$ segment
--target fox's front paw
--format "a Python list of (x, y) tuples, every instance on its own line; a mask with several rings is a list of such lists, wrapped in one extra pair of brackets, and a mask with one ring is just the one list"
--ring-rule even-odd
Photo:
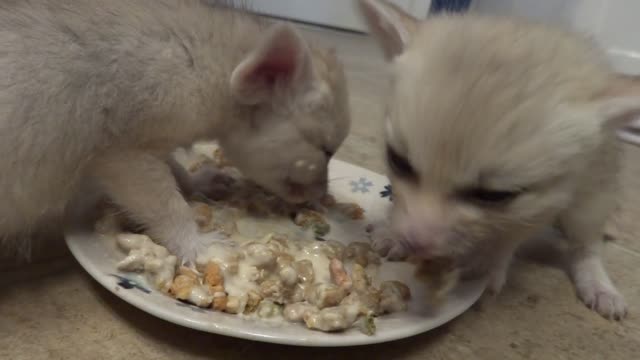
[(627, 305), (624, 298), (616, 288), (606, 274), (607, 273), (596, 271), (589, 271), (592, 269), (586, 269), (583, 273), (576, 274), (575, 281), (576, 292), (578, 296), (586, 306), (595, 311), (605, 318), (619, 320), (623, 319), (627, 314)]
[(613, 284), (603, 266), (600, 258), (595, 257), (590, 258), (576, 259), (571, 264), (572, 275), (577, 294), (584, 304), (601, 315), (606, 318), (619, 320), (624, 318), (627, 314), (627, 305), (623, 297)]
[(507, 281), (507, 277), (508, 269), (504, 267), (493, 270), (489, 277), (486, 290), (488, 295), (495, 297), (499, 295)]
[(236, 246), (236, 243), (223, 234), (215, 232), (209, 232), (211, 233), (199, 234), (185, 237), (178, 241), (173, 241), (167, 246), (168, 250), (178, 258), (181, 265), (191, 267), (195, 267), (198, 256), (203, 255), (213, 246), (219, 246), (225, 248), (231, 248)]

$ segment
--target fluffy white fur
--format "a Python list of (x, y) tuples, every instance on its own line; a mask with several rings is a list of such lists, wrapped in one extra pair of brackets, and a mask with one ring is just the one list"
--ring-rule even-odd
[[(0, 183), (0, 245), (9, 250), (28, 250), (30, 234), (48, 224), (59, 224), (64, 208), (83, 185), (95, 185), (172, 251), (186, 259), (193, 259), (198, 245), (204, 242), (173, 176), (184, 170), (169, 167), (171, 150), (198, 140), (220, 140), (228, 156), (258, 183), (292, 201), (303, 201), (326, 191), (328, 161), (350, 128), (344, 73), (333, 52), (311, 48), (289, 24), (268, 27), (255, 18), (223, 5), (213, 5), (197, 0), (28, 0), (3, 2), (0, 6)], [(53, 233), (60, 232), (59, 227), (47, 227)]]
[[(471, 14), (440, 16), (420, 22), (384, 1), (361, 0), (361, 8), (391, 64), (393, 76), (388, 106), (387, 145), (407, 164), (399, 170), (390, 167), (395, 201), (392, 219), (399, 236), (396, 251), (407, 248), (427, 259), (439, 256), (451, 257), (473, 272), (491, 272), (490, 291), (497, 292), (502, 288), (513, 253), (522, 242), (552, 225), (558, 225), (567, 239), (569, 268), (579, 297), (590, 307), (606, 317), (621, 318), (626, 314), (626, 303), (604, 270), (601, 257), (604, 223), (615, 207), (618, 184), (619, 149), (614, 130), (627, 126), (640, 111), (640, 84), (637, 80), (614, 74), (601, 52), (588, 41), (574, 34), (516, 19), (484, 17)], [(501, 194), (508, 194), (503, 200), (486, 200)]]

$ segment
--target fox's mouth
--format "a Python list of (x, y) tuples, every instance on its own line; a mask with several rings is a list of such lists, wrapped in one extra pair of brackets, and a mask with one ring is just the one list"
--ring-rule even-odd
[(307, 191), (306, 190), (307, 185), (299, 183), (289, 180), (286, 181), (286, 186), (287, 196), (294, 200), (297, 199), (301, 199), (300, 202), (302, 202), (304, 198)]
[(294, 181), (290, 179), (286, 179), (284, 183), (285, 183), (285, 194), (284, 198), (288, 201), (294, 203), (301, 203), (318, 198), (322, 197), (326, 192), (326, 186), (320, 183), (305, 184)]

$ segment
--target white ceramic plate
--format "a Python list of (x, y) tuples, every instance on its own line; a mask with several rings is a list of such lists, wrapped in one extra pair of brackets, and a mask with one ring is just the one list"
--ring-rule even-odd
[[(444, 306), (436, 310), (426, 307), (426, 288), (412, 277), (412, 266), (404, 263), (384, 263), (379, 274), (380, 279), (399, 279), (411, 287), (412, 299), (407, 312), (388, 315), (377, 319), (377, 333), (373, 336), (367, 336), (354, 329), (340, 333), (325, 333), (309, 330), (300, 324), (281, 323), (277, 324), (245, 319), (237, 316), (202, 309), (179, 302), (150, 287), (142, 276), (119, 272), (114, 265), (125, 255), (116, 249), (114, 242), (79, 228), (68, 232), (67, 243), (74, 256), (89, 274), (110, 291), (127, 302), (153, 315), (182, 326), (213, 333), (258, 341), (301, 346), (329, 347), (334, 346), (351, 346), (385, 342), (405, 338), (431, 330), (451, 320), (465, 311), (479, 298), (486, 282), (479, 280), (460, 284), (452, 293)], [(332, 224), (332, 232), (326, 237), (345, 242), (356, 240), (366, 242), (365, 226), (370, 223), (380, 224), (384, 219), (390, 203), (390, 185), (385, 177), (362, 168), (336, 160), (330, 163), (330, 192), (340, 200), (358, 202), (366, 211), (366, 219), (359, 226)]]

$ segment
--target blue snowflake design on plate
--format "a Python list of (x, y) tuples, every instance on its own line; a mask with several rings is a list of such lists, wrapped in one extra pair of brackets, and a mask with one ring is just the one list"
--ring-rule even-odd
[(135, 281), (127, 278), (120, 275), (114, 274), (109, 274), (109, 275), (118, 279), (117, 285), (123, 288), (128, 290), (132, 289), (136, 289), (148, 294), (152, 292)]
[(351, 191), (354, 193), (367, 193), (369, 192), (369, 188), (373, 186), (374, 185), (371, 181), (364, 177), (360, 177), (357, 181), (353, 179), (350, 183), (351, 187)]
[(389, 201), (391, 201), (393, 200), (393, 196), (392, 187), (390, 184), (384, 186), (384, 190), (380, 192), (380, 196), (383, 198), (388, 197)]

